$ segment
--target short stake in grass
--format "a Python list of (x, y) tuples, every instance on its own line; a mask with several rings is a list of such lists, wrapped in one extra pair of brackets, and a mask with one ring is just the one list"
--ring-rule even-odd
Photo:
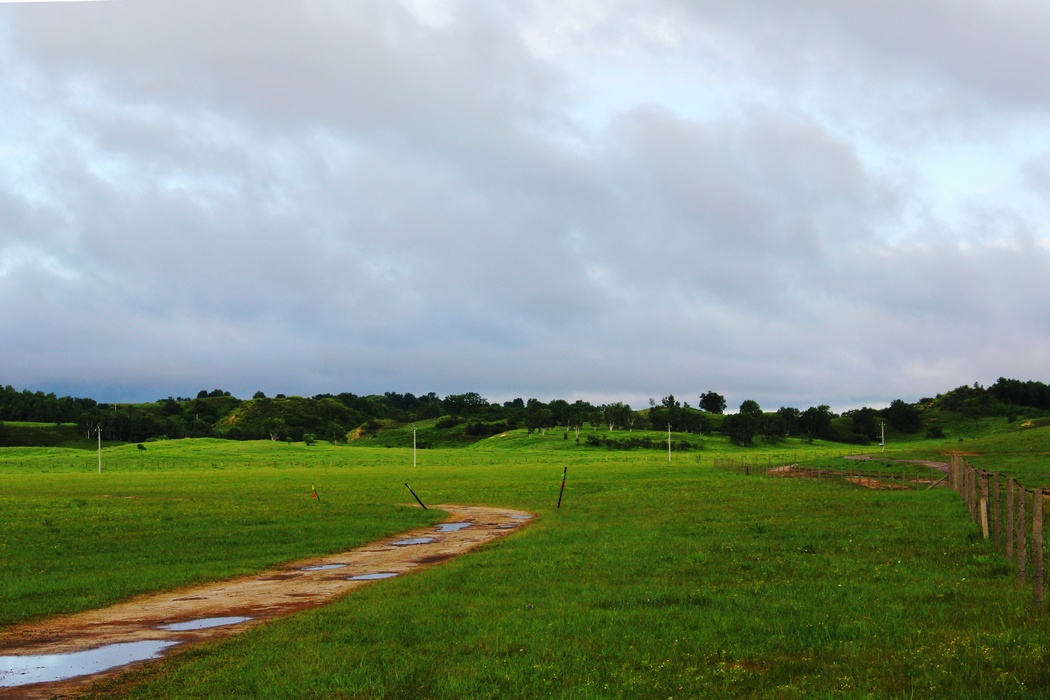
[(314, 499), (317, 499), (319, 504), (320, 504), (321, 500), (316, 490), (315, 485), (312, 484), (311, 488), (312, 490), (312, 496), (310, 496)]
[(559, 510), (561, 505), (565, 486), (567, 471), (567, 466), (565, 466), (563, 472), (563, 478), (561, 484), (557, 506)]
[(405, 485), (413, 496), (423, 509), (429, 509), (425, 505), (411, 488), (406, 481)]

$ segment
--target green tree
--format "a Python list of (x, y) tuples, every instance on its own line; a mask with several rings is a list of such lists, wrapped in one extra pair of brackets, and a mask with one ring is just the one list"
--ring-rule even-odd
[(884, 412), (887, 421), (896, 429), (902, 432), (909, 433), (914, 433), (919, 431), (922, 425), (921, 414), (916, 406), (907, 403), (900, 399), (895, 399)]
[(848, 413), (852, 424), (852, 431), (858, 435), (862, 435), (872, 440), (879, 439), (881, 426), (878, 421), (878, 413), (874, 408), (864, 407)]
[(722, 425), (722, 432), (734, 443), (741, 446), (746, 446), (751, 445), (757, 432), (757, 421), (753, 415), (746, 413), (739, 413), (726, 416)]
[(803, 434), (807, 435), (811, 438), (820, 438), (827, 437), (830, 431), (831, 421), (834, 416), (828, 405), (821, 405), (817, 407), (811, 407), (805, 410), (801, 415), (799, 419), (799, 427)]
[(280, 418), (267, 418), (263, 423), (264, 429), (272, 441), (277, 441), (287, 436), (288, 432), (288, 427), (285, 420)]
[(783, 418), (785, 426), (785, 435), (789, 436), (797, 433), (801, 413), (798, 408), (786, 407), (782, 407), (778, 409), (777, 414)]
[(750, 399), (749, 399), (742, 402), (739, 408), (739, 412), (750, 416), (754, 418), (758, 418), (762, 416), (762, 410), (758, 402)]
[(699, 407), (703, 410), (709, 413), (719, 414), (723, 414), (727, 406), (725, 397), (713, 391), (709, 391), (700, 395), (699, 402)]
[(526, 415), (525, 424), (530, 434), (534, 432), (538, 431), (542, 434), (545, 430), (555, 425), (553, 414), (550, 409), (538, 401), (537, 404), (532, 406), (526, 410)]

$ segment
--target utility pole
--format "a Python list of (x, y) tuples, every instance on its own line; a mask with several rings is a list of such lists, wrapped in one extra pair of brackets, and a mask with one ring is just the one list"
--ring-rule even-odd
[(413, 425), (413, 468), (416, 468), (417, 464), (416, 447), (417, 447), (416, 434), (416, 427), (417, 426)]
[(883, 452), (885, 451), (885, 421), (881, 421), (881, 436), (880, 445)]
[(98, 439), (98, 473), (101, 474), (101, 468), (102, 464), (101, 459), (101, 427), (100, 425), (96, 428)]
[(671, 462), (672, 459), (671, 454), (671, 427), (668, 423), (668, 462)]

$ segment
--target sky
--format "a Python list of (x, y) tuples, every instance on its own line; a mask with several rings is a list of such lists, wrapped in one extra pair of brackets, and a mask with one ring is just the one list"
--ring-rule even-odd
[(697, 0), (302, 0), (110, 0), (98, 2), (3, 2), (0, 13), (0, 384), (109, 401), (144, 401), (220, 388), (246, 399), (254, 393), (479, 393), (492, 401), (526, 398), (629, 402), (638, 409), (669, 394), (695, 405), (703, 391), (721, 392), (731, 408), (749, 398), (769, 409), (827, 404), (838, 410), (918, 399), (998, 377), (1050, 381), (1050, 230), (1050, 4), (1033, 0), (799, 0), (791, 3)]

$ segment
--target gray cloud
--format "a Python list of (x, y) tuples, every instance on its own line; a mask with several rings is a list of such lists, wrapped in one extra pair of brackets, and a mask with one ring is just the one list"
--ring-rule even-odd
[(440, 22), (398, 3), (339, 3), (131, 2), (20, 5), (0, 9), (0, 97), (15, 105), (0, 120), (0, 307), (6, 383), (113, 398), (149, 398), (222, 386), (244, 396), (253, 392), (400, 391), (629, 400), (638, 405), (669, 392), (691, 401), (708, 388), (773, 405), (885, 403), (1004, 375), (1039, 379), (1050, 317), (1040, 292), (1049, 250), (1041, 225), (1049, 147), (996, 167), (1013, 172), (1016, 188), (946, 205), (929, 194), (954, 187), (951, 171), (929, 160), (925, 133), (947, 152), (989, 152), (989, 114), (1003, 124), (1004, 145), (1029, 129), (1044, 79), (1030, 70), (1046, 50), (1035, 39), (1045, 13), (1029, 5), (990, 18), (984, 4), (897, 6), (813, 2), (782, 7), (666, 2), (478, 7), (450, 1)]

